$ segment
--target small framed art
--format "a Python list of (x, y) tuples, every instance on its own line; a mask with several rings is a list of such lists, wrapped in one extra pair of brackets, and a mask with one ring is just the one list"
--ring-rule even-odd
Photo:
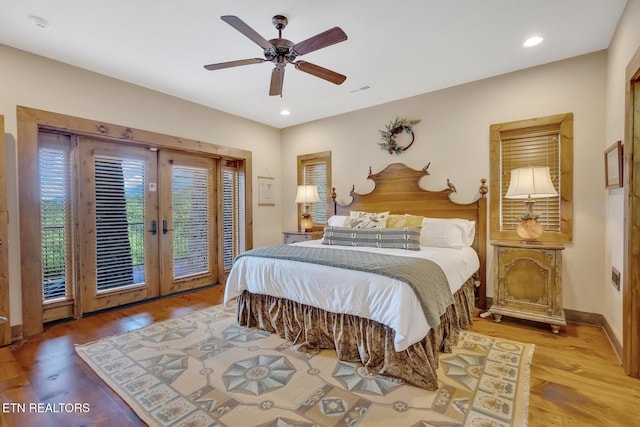
[(623, 186), (623, 146), (622, 141), (618, 141), (605, 150), (604, 154), (605, 168), (605, 185), (607, 189), (619, 188)]
[(274, 184), (275, 178), (271, 177), (258, 176), (258, 205), (275, 205), (274, 190)]

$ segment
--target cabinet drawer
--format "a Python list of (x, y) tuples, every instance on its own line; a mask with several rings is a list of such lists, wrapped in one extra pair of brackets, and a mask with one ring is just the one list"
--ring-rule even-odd
[(322, 238), (323, 232), (283, 232), (283, 244), (287, 244), (310, 240), (314, 240)]

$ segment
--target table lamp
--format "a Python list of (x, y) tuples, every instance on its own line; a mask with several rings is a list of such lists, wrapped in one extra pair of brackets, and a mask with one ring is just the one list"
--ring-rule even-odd
[(511, 180), (505, 198), (512, 199), (523, 199), (526, 206), (526, 213), (522, 216), (522, 220), (516, 229), (517, 234), (523, 239), (523, 243), (536, 243), (544, 231), (542, 225), (537, 222), (538, 215), (532, 212), (532, 208), (536, 198), (543, 198), (557, 196), (558, 194), (553, 185), (551, 180), (549, 167), (545, 166), (536, 166), (532, 167), (524, 167), (511, 170)]
[(298, 188), (295, 203), (303, 204), (304, 208), (302, 215), (301, 213), (300, 228), (302, 232), (311, 231), (313, 227), (313, 220), (309, 208), (311, 203), (319, 202), (320, 198), (316, 185), (298, 185)]

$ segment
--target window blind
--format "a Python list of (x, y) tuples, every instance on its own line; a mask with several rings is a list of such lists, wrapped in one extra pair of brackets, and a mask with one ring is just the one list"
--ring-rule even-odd
[(223, 180), (223, 262), (225, 270), (229, 270), (232, 266), (235, 256), (240, 253), (246, 251), (245, 208), (245, 177), (239, 163), (228, 161), (222, 169)]
[(104, 156), (94, 156), (95, 170), (96, 235), (97, 291), (102, 291), (145, 282), (144, 258), (145, 178), (145, 163), (141, 160), (116, 158)]
[(69, 181), (68, 150), (43, 147), (39, 149), (39, 163), (41, 218), (41, 243), (43, 298), (45, 302), (67, 297), (69, 246)]
[(173, 217), (173, 226), (174, 278), (210, 272), (209, 233), (209, 223), (211, 200), (211, 194), (208, 169), (203, 168), (173, 166), (172, 171)]
[(326, 224), (327, 220), (328, 202), (328, 172), (327, 163), (322, 160), (313, 160), (309, 161), (303, 162), (301, 174), (301, 180), (300, 185), (316, 185), (317, 187), (320, 200), (312, 205), (311, 208), (313, 212), (313, 219), (314, 223), (322, 224)]
[(531, 129), (519, 129), (514, 132), (502, 132), (500, 142), (501, 166), (501, 230), (515, 230), (520, 221), (520, 217), (526, 212), (526, 207), (522, 200), (504, 198), (509, 186), (512, 169), (530, 166), (549, 166), (551, 179), (559, 196), (536, 199), (533, 208), (533, 212), (539, 215), (538, 221), (546, 231), (560, 232), (560, 202), (561, 198), (560, 173), (560, 142), (561, 135), (558, 125)]

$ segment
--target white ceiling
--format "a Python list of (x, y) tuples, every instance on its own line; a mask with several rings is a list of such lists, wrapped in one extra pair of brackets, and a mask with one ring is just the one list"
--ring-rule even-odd
[[(607, 48), (627, 0), (256, 0), (0, 0), (0, 43), (152, 89), (279, 128), (290, 126), (480, 79), (600, 50)], [(285, 15), (290, 20), (282, 36), (296, 43), (335, 26), (342, 27), (349, 39), (298, 58), (347, 75), (347, 80), (339, 87), (289, 66), (286, 70), (282, 97), (270, 97), (268, 93), (272, 64), (268, 62), (214, 71), (206, 71), (202, 65), (232, 60), (262, 57), (262, 49), (222, 20), (220, 15), (236, 15), (266, 39), (278, 38), (271, 20), (275, 14)], [(532, 35), (544, 36), (544, 43), (532, 48), (522, 48), (522, 42)], [(30, 16), (42, 17), (51, 24), (46, 30), (32, 24)], [(279, 115), (282, 109), (291, 110), (291, 116)]]

